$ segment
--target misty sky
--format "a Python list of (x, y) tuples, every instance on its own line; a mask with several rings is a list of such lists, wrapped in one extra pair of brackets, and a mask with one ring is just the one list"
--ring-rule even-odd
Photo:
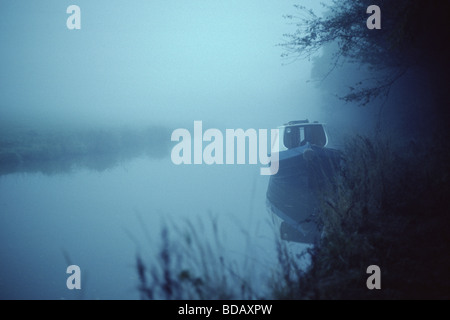
[[(321, 93), (310, 80), (312, 61), (291, 62), (281, 59), (283, 34), (296, 30), (282, 15), (295, 13), (294, 4), (299, 3), (317, 9), (321, 8), (317, 0), (144, 0), (133, 1), (115, 0), (0, 0), (0, 126), (7, 124), (43, 127), (59, 122), (65, 130), (70, 124), (91, 126), (118, 125), (135, 126), (153, 124), (164, 125), (173, 130), (181, 126), (192, 130), (194, 120), (202, 120), (205, 128), (273, 128), (287, 121), (298, 119), (320, 120)], [(0, 296), (24, 298), (72, 298), (65, 285), (67, 261), (62, 253), (62, 249), (90, 275), (85, 298), (138, 298), (137, 277), (133, 268), (137, 244), (145, 243), (143, 230), (158, 237), (163, 219), (175, 220), (220, 217), (220, 227), (226, 237), (226, 255), (238, 259), (244, 269), (253, 260), (260, 263), (259, 268), (249, 268), (253, 276), (269, 270), (275, 253), (271, 248), (273, 231), (266, 205), (267, 177), (259, 176), (259, 166), (175, 166), (168, 157), (162, 159), (137, 159), (100, 172), (78, 169), (61, 175), (13, 174), (0, 177), (0, 238), (0, 255), (6, 263), (0, 264)], [(74, 3), (81, 8), (81, 30), (68, 30), (66, 8)], [(23, 268), (31, 265), (34, 273), (25, 272)], [(153, 242), (150, 250), (158, 250)]]
[[(86, 1), (80, 0), (2, 1), (0, 5), (0, 115), (4, 120), (13, 117), (33, 121), (82, 122), (120, 124), (162, 123), (173, 124), (191, 124), (195, 120), (203, 120), (210, 126), (217, 125), (254, 127), (261, 126), (273, 127), (289, 120), (305, 118), (316, 119), (318, 113), (316, 101), (318, 94), (313, 84), (306, 83), (310, 76), (310, 61), (301, 61), (283, 66), (284, 61), (280, 56), (283, 51), (277, 44), (283, 41), (282, 34), (296, 30), (282, 15), (295, 13), (294, 4), (299, 3), (321, 10), (320, 1), (262, 0), (192, 0)], [(68, 30), (66, 26), (67, 14), (66, 9), (71, 3), (81, 7), (81, 30)]]

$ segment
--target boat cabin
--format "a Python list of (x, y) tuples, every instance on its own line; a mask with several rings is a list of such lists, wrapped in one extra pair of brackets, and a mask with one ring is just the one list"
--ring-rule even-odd
[(280, 151), (291, 149), (306, 145), (307, 141), (311, 145), (315, 145), (321, 147), (326, 147), (328, 143), (328, 137), (323, 124), (316, 122), (311, 123), (307, 120), (302, 120), (298, 121), (291, 121), (278, 128), (280, 131), (280, 137), (282, 137), (282, 144), (279, 140)]

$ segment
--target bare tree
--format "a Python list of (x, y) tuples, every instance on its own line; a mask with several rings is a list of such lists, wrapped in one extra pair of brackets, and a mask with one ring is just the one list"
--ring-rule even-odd
[(357, 81), (341, 99), (350, 102), (356, 102), (361, 105), (365, 105), (377, 98), (388, 96), (393, 84), (404, 75), (412, 67), (436, 61), (436, 57), (441, 61), (447, 61), (446, 54), (441, 50), (442, 44), (447, 42), (442, 33), (447, 33), (446, 18), (448, 2), (433, 0), (428, 1), (412, 0), (380, 0), (376, 1), (381, 10), (382, 29), (378, 30), (368, 30), (366, 23), (368, 18), (367, 9), (375, 1), (369, 0), (334, 0), (328, 5), (323, 4), (327, 11), (325, 17), (318, 16), (313, 11), (301, 6), (296, 6), (296, 14), (285, 16), (296, 24), (296, 30), (292, 33), (284, 35), (286, 40), (282, 45), (286, 50), (283, 56), (294, 59), (315, 57), (323, 47), (332, 47), (337, 48), (332, 54), (332, 65), (329, 72), (333, 71), (337, 65), (349, 63), (357, 63), (366, 66), (371, 72), (371, 77)]

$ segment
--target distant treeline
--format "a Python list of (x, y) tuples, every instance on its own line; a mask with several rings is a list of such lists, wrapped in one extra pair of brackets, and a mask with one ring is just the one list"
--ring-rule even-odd
[(67, 129), (54, 129), (42, 130), (26, 128), (14, 129), (2, 129), (0, 135), (0, 175), (17, 172), (42, 172), (47, 174), (72, 171), (75, 167), (84, 167), (95, 170), (101, 171), (116, 165), (120, 162), (141, 156), (148, 156), (154, 158), (161, 158), (167, 156), (170, 151), (170, 129), (160, 126), (152, 126), (147, 128), (137, 129), (129, 128)]

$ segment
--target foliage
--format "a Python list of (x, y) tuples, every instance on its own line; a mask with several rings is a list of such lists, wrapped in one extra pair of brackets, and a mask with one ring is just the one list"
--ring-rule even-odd
[[(388, 139), (370, 139), (366, 137), (357, 137), (348, 142), (345, 154), (346, 164), (344, 169), (336, 175), (336, 182), (330, 185), (322, 194), (321, 219), (324, 225), (324, 235), (320, 243), (310, 251), (312, 262), (309, 270), (301, 276), (297, 283), (284, 282), (285, 287), (289, 289), (282, 298), (313, 299), (448, 299), (450, 295), (450, 282), (446, 274), (450, 264), (448, 254), (450, 247), (450, 239), (446, 231), (450, 226), (450, 220), (448, 215), (449, 199), (445, 195), (450, 192), (449, 177), (449, 164), (450, 155), (446, 143), (440, 146), (414, 145), (403, 146), (395, 145)], [(382, 290), (367, 290), (365, 282), (367, 278), (366, 269), (369, 265), (379, 265), (382, 272)]]
[[(220, 237), (220, 233), (217, 221), (212, 218), (210, 228), (206, 228), (199, 219), (195, 224), (191, 221), (185, 221), (184, 227), (178, 227), (174, 225), (164, 227), (161, 232), (161, 241), (156, 258), (145, 264), (141, 253), (136, 256), (136, 268), (139, 278), (139, 289), (142, 299), (173, 300), (187, 299), (191, 300), (198, 299), (202, 300), (245, 299), (254, 299), (258, 296), (248, 277), (242, 276), (245, 270), (241, 270), (228, 255)], [(174, 231), (175, 237), (171, 236), (170, 230)]]
[[(299, 255), (292, 248), (295, 244), (279, 241), (276, 246), (278, 257), (272, 268), (267, 268), (267, 280), (268, 291), (255, 290), (255, 282), (248, 281), (248, 274), (238, 269), (224, 254), (226, 248), (218, 237), (211, 243), (202, 228), (198, 229), (190, 222), (182, 233), (184, 241), (169, 240), (167, 228), (161, 233), (162, 241), (158, 258), (147, 265), (139, 255), (136, 267), (140, 280), (140, 290), (144, 298), (157, 299), (450, 299), (450, 282), (447, 274), (450, 267), (450, 239), (447, 231), (450, 227), (449, 210), (450, 177), (449, 173), (450, 153), (448, 144), (434, 145), (423, 144), (397, 145), (388, 138), (370, 138), (359, 136), (349, 140), (344, 153), (345, 167), (336, 173), (335, 179), (322, 189), (320, 218), (324, 226), (324, 235), (318, 244)], [(377, 265), (381, 268), (382, 290), (368, 290), (366, 286), (367, 275), (366, 270), (369, 265)], [(213, 234), (217, 235), (221, 231), (213, 221)], [(311, 261), (305, 269), (305, 259)]]
[(301, 6), (296, 6), (298, 14), (285, 16), (295, 22), (297, 28), (295, 32), (285, 35), (286, 40), (282, 45), (286, 50), (284, 57), (303, 58), (310, 58), (318, 55), (323, 48), (337, 48), (332, 55), (330, 72), (340, 65), (347, 63), (356, 63), (368, 68), (368, 77), (356, 82), (342, 98), (348, 102), (357, 102), (361, 105), (365, 105), (377, 98), (388, 96), (393, 84), (404, 75), (411, 68), (418, 65), (424, 65), (442, 74), (442, 64), (449, 65), (446, 58), (448, 51), (444, 45), (448, 29), (444, 12), (448, 12), (448, 3), (435, 0), (425, 2), (417, 0), (399, 0), (395, 1), (381, 0), (376, 3), (382, 10), (382, 30), (369, 30), (366, 26), (366, 20), (369, 16), (366, 12), (367, 8), (374, 3), (368, 0), (333, 0), (330, 5), (324, 5), (327, 11), (325, 17), (317, 16), (313, 11)]

